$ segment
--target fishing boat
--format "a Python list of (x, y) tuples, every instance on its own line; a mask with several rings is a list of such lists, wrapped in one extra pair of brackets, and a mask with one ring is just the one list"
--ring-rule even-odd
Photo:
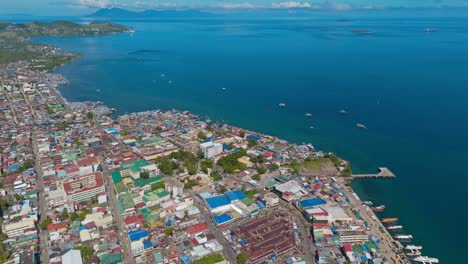
[(278, 106), (280, 107), (284, 107), (287, 105), (284, 103), (279, 103)]
[(381, 205), (379, 206), (370, 208), (373, 210), (371, 211), (377, 212), (381, 212), (385, 210), (385, 205)]
[(312, 117), (312, 114), (310, 113), (306, 113), (305, 116), (308, 117)]
[(408, 245), (404, 248), (407, 250), (422, 250), (422, 246)]
[(417, 250), (415, 251), (413, 251), (405, 253), (407, 256), (414, 257), (419, 256), (423, 253)]
[(413, 237), (411, 236), (413, 235), (397, 235), (393, 237), (398, 240), (403, 242), (407, 242), (411, 241)]
[(362, 129), (366, 129), (367, 128), (364, 124), (360, 123), (358, 123), (357, 122), (356, 127)]
[(392, 231), (399, 231), (403, 229), (403, 226), (399, 225), (392, 225), (394, 226), (389, 226), (388, 225), (387, 230)]
[(342, 109), (338, 112), (343, 115), (344, 115), (348, 113), (346, 110)]
[(427, 28), (426, 27), (425, 32), (430, 33), (434, 32), (438, 32), (440, 30), (431, 28)]
[(417, 262), (425, 264), (434, 264), (439, 263), (439, 260), (437, 258), (433, 258), (425, 256), (419, 256), (413, 259), (416, 263)]
[(369, 201), (365, 201), (363, 202), (365, 205), (372, 206), (373, 204), (373, 202)]
[(384, 223), (393, 223), (398, 221), (398, 218), (385, 218), (381, 221)]
[(220, 88), (223, 90), (226, 90), (226, 88), (224, 87)]

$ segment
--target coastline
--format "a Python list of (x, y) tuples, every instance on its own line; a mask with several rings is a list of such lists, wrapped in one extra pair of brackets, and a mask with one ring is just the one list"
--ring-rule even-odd
[[(364, 204), (358, 196), (356, 192), (350, 185), (353, 180), (352, 176), (350, 177), (338, 177), (339, 183), (346, 187), (343, 189), (347, 197), (350, 197), (353, 206), (360, 209), (357, 210), (365, 213), (360, 215), (362, 216), (370, 226), (374, 227), (370, 235), (377, 237), (380, 236), (384, 236), (382, 250), (383, 255), (385, 255), (387, 259), (391, 259), (395, 263), (410, 263), (410, 261), (403, 252), (403, 245), (391, 235), (384, 225), (381, 220), (371, 209), (368, 205)], [(54, 73), (62, 77), (65, 81), (65, 83), (61, 84), (54, 88), (54, 91), (68, 107), (75, 102), (70, 102), (61, 94), (60, 90), (63, 86), (69, 84), (66, 78), (63, 74)], [(248, 129), (243, 129), (244, 131), (248, 131), (256, 134), (265, 135)], [(339, 157), (338, 158), (342, 161), (348, 163), (348, 166), (352, 166), (350, 162)], [(143, 112), (152, 111), (161, 111), (157, 109), (152, 110), (143, 111)], [(135, 113), (128, 113), (131, 114), (137, 114), (142, 112), (137, 112)], [(210, 120), (209, 116), (204, 119)], [(96, 101), (91, 103), (97, 103)], [(85, 103), (90, 101), (85, 101)]]
[[(67, 106), (70, 106), (71, 103), (74, 103), (72, 102), (68, 102), (66, 98), (61, 94), (60, 90), (62, 85), (60, 85), (54, 89), (57, 94), (63, 101)], [(80, 58), (76, 58), (68, 62), (56, 67), (54, 70), (55, 70), (66, 64), (67, 64), (75, 60), (79, 59)], [(352, 193), (355, 191), (351, 189), (349, 193), (352, 197)], [(376, 215), (373, 213), (372, 211), (372, 215)], [(381, 222), (379, 220), (379, 222), (381, 226)], [(358, 206), (362, 206), (362, 203), (361, 205)], [(65, 77), (62, 75), (61, 75), (61, 76)], [(394, 240), (393, 237), (392, 240)], [(365, 208), (367, 207), (362, 207)], [(51, 72), (53, 72), (52, 70)]]

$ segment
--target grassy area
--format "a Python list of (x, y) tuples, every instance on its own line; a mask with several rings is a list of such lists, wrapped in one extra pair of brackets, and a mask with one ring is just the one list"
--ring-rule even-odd
[(224, 260), (223, 256), (220, 254), (212, 254), (214, 255), (209, 255), (197, 260), (189, 262), (192, 264), (213, 264), (218, 263)]
[(316, 159), (307, 159), (303, 162), (302, 167), (303, 167), (314, 170), (320, 170), (321, 168), (321, 164), (329, 162), (331, 162), (332, 161), (328, 158), (318, 158)]

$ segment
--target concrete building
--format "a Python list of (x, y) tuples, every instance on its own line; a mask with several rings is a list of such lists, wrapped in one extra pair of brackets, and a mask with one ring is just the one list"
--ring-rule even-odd
[(95, 173), (71, 178), (63, 184), (65, 190), (69, 198), (70, 199), (77, 202), (87, 201), (94, 197), (98, 194), (105, 192), (105, 187), (101, 171)]
[(209, 159), (216, 155), (220, 154), (223, 150), (223, 145), (220, 143), (214, 143), (210, 141), (211, 142), (207, 142), (200, 144), (200, 147), (204, 154), (205, 159)]
[(32, 231), (37, 234), (37, 231), (33, 219), (27, 218), (15, 223), (7, 224), (3, 225), (2, 231), (9, 237), (7, 238), (14, 238), (18, 237), (23, 236)]
[(70, 250), (62, 256), (62, 264), (83, 264), (81, 255), (80, 250)]

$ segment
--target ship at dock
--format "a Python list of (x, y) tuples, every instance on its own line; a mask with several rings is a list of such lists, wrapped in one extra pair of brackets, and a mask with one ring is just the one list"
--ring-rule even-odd
[(429, 257), (425, 256), (419, 256), (415, 258), (414, 257), (413, 261), (425, 264), (434, 264), (439, 263), (439, 260), (436, 258)]
[(400, 241), (405, 242), (410, 242), (413, 238), (413, 236), (411, 235), (397, 235), (395, 236), (394, 237), (394, 238)]
[(371, 207), (372, 211), (377, 212), (383, 212), (385, 209), (385, 205), (379, 205), (381, 206), (372, 207), (372, 209)]

